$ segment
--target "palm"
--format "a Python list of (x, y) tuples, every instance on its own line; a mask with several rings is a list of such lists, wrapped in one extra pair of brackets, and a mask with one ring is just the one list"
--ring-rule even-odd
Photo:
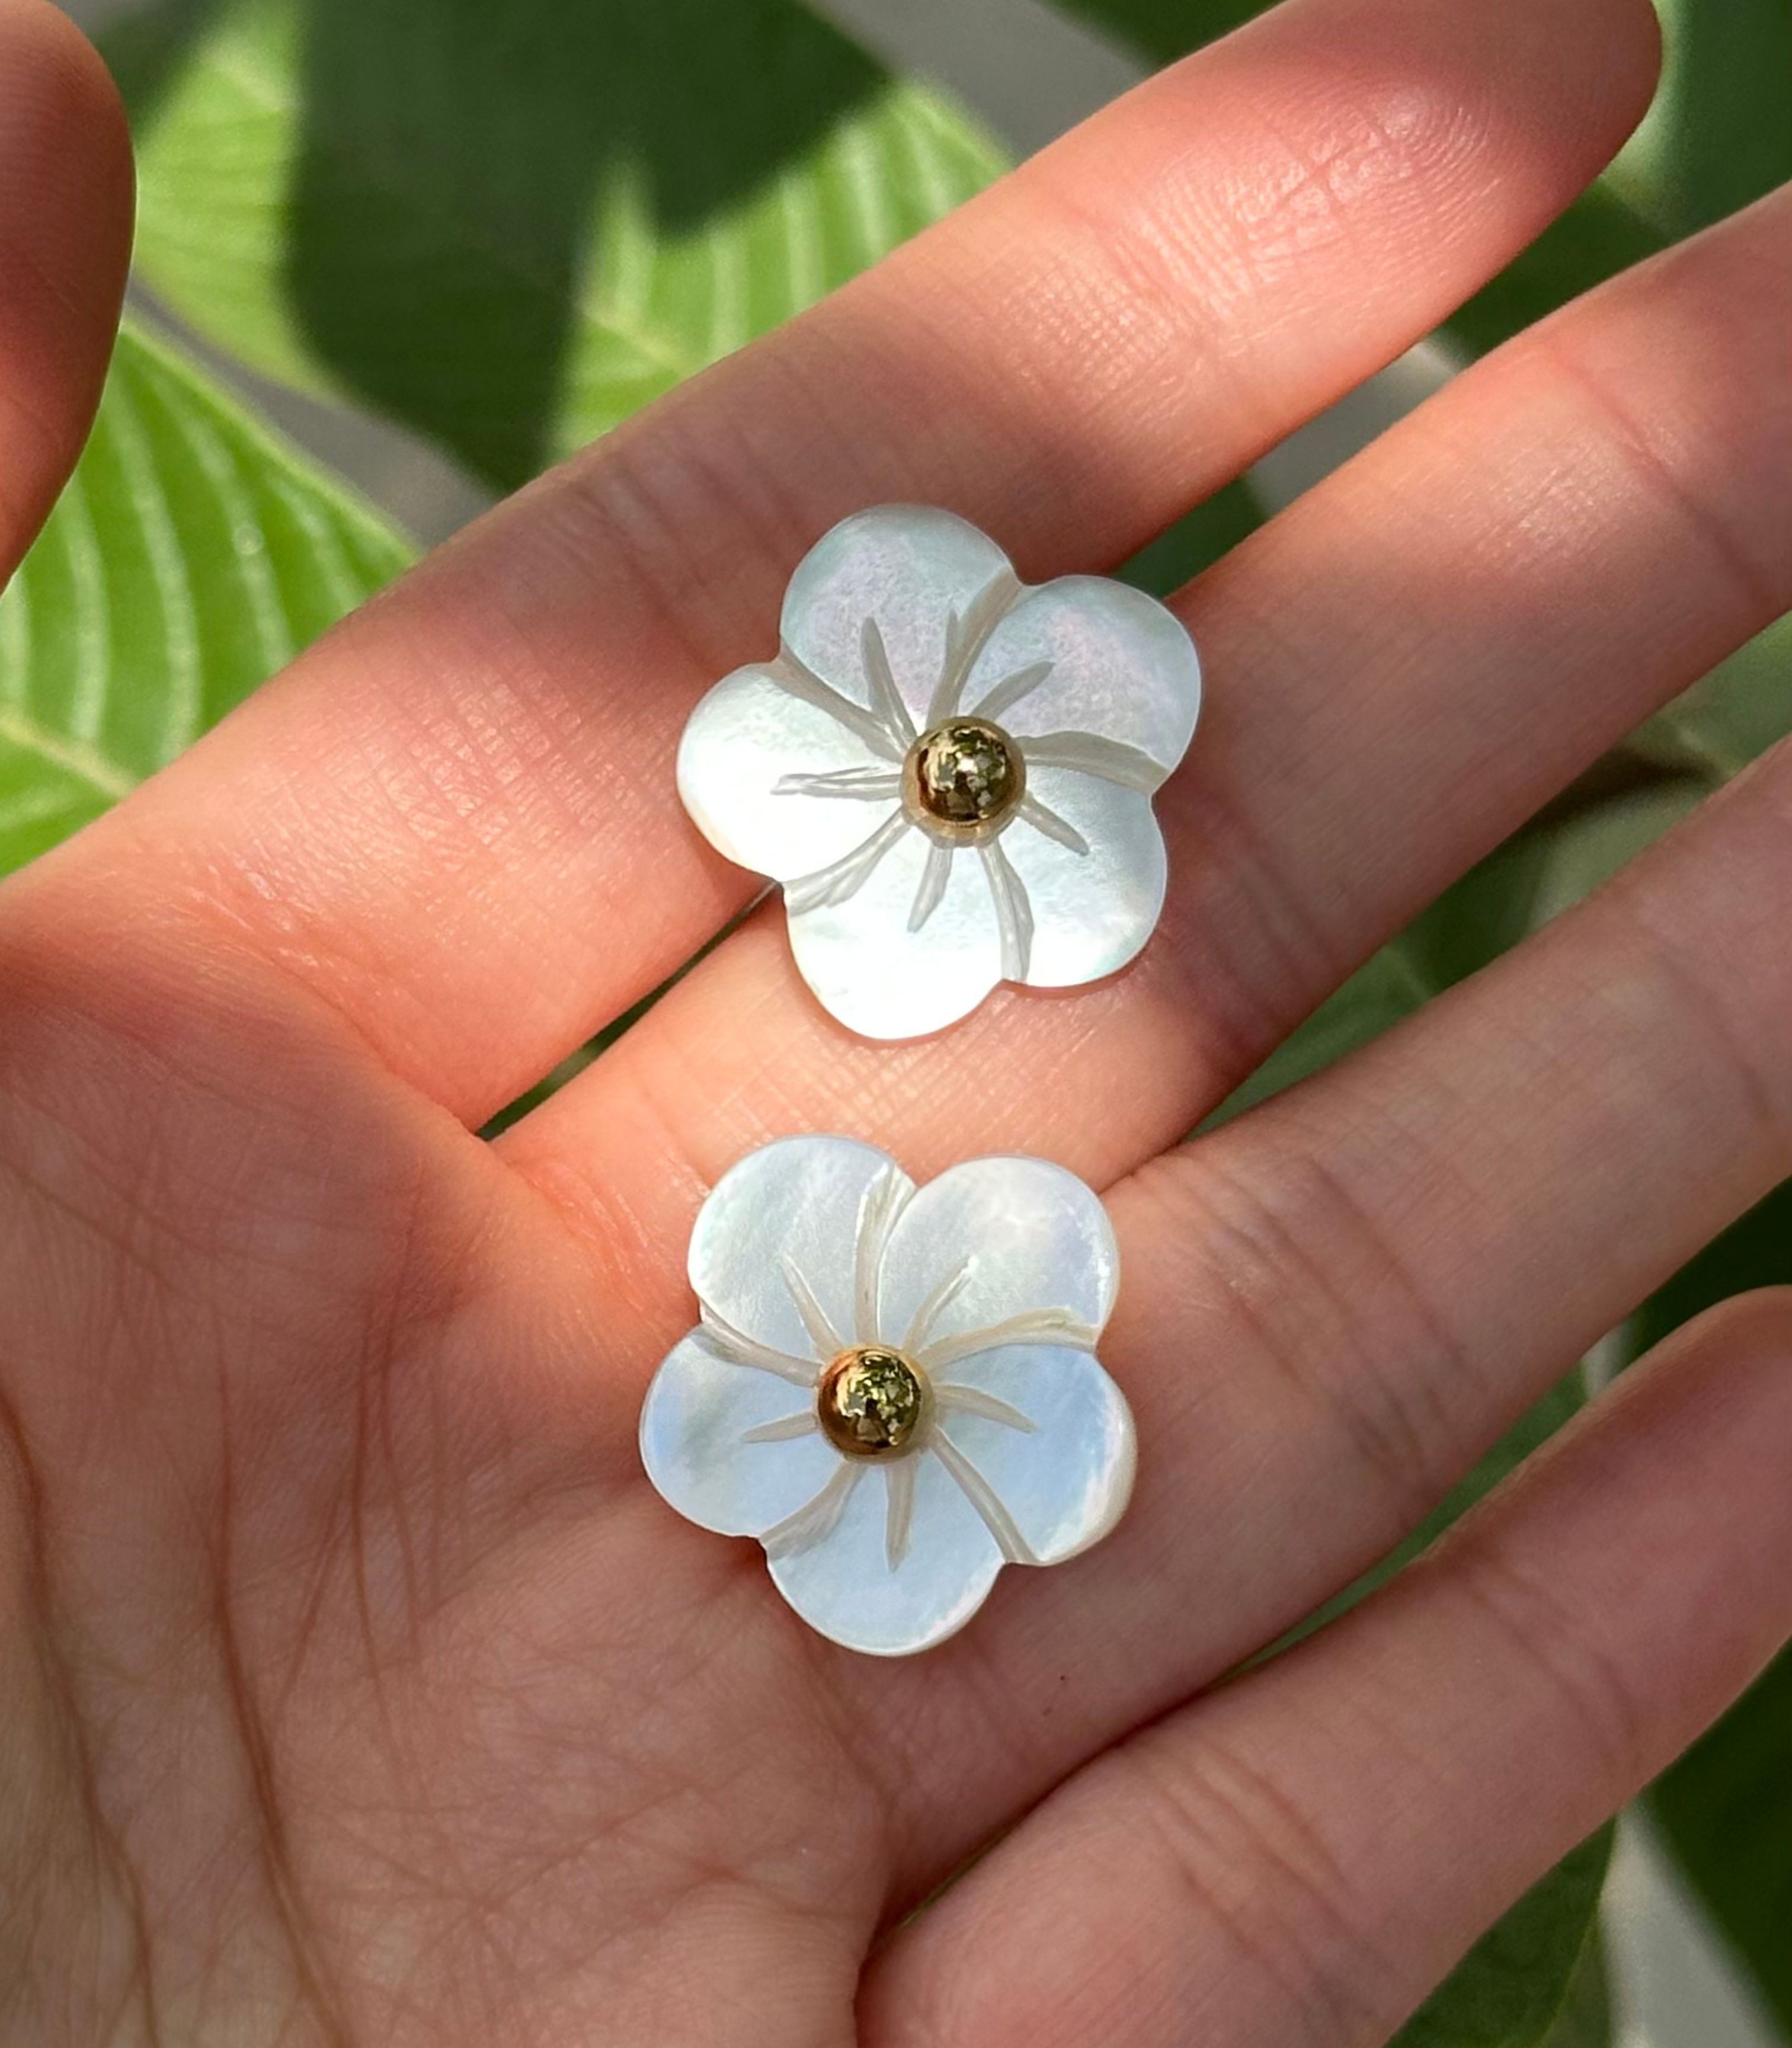
[[(1455, 389), (1182, 598), (1219, 677), (1210, 728), (1166, 797), (1172, 910), (1137, 969), (1063, 1003), (1003, 994), (955, 1033), (898, 1051), (851, 1041), (800, 991), (774, 913), (751, 920), (593, 1069), (494, 1145), (472, 1135), (495, 1109), (694, 949), (748, 886), (701, 849), (670, 800), (667, 762), (697, 691), (759, 644), (781, 576), (813, 530), (868, 498), (947, 499), (1014, 541), (1031, 576), (1118, 554), (1445, 310), (1588, 176), (1635, 109), (1646, 56), (1629, 7), (1591, 4), (1542, 51), (1530, 16), (1318, 0), (1167, 77), (789, 333), (703, 382), (501, 514), (316, 651), (186, 760), (0, 897), (0, 1382), (10, 1431), (0, 1629), (0, 2013), (18, 2039), (838, 2042), (1376, 2041), (1491, 1915), (1716, 1712), (1786, 1629), (1784, 1308), (1766, 1300), (1695, 1331), (1393, 1595), (1242, 1684), (1193, 1697), (1371, 1561), (1600, 1330), (1786, 1166), (1777, 1036), (1792, 987), (1771, 921), (1792, 766), (1778, 760), (1611, 895), (1348, 1065), (1187, 1150), (1168, 1146), (1386, 933), (1623, 728), (1786, 602), (1785, 567), (1746, 542), (1786, 514), (1783, 204), (1620, 285)], [(758, 1554), (680, 1523), (641, 1478), (633, 1425), (646, 1377), (688, 1320), (682, 1245), (703, 1186), (766, 1135), (851, 1128), (925, 1173), (980, 1149), (1055, 1156), (1108, 1189), (1127, 1277), (1105, 1356), (1140, 1418), (1140, 1492), (1115, 1539), (1062, 1571), (1010, 1574), (968, 1634), (912, 1664), (867, 1663), (810, 1636), (770, 1592)], [(49, 431), (17, 439), (6, 542), (15, 557), (64, 471), (99, 370), (122, 241), (113, 116), (46, 12), (11, 6), (4, 33), (66, 81), (93, 145), (17, 234), (70, 288), (24, 302), (16, 375)], [(1145, 265), (1079, 258), (1116, 349), (1066, 342), (1048, 289), (1091, 210)], [(1139, 335), (1234, 367), (1197, 392), (1137, 373)], [(1214, 184), (1281, 200), (1203, 228), (1181, 196)], [(1017, 1821), (968, 1878), (866, 1960), (882, 1929)], [(1299, 174), (1250, 107), (1282, 91)], [(1000, 261), (1035, 264), (1030, 325)]]

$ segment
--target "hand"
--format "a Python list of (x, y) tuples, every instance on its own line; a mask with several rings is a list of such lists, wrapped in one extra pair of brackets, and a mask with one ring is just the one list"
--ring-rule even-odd
[[(493, 1144), (473, 1135), (493, 1112), (687, 957), (754, 886), (708, 852), (673, 794), (675, 736), (708, 681), (762, 650), (788, 568), (819, 530), (867, 502), (943, 502), (998, 534), (1030, 577), (1112, 562), (1439, 319), (1590, 177), (1644, 104), (1654, 45), (1638, 0), (1303, 0), (1157, 79), (797, 324), (699, 379), (491, 515), (335, 633), (163, 776), (0, 892), (0, 2034), (10, 2042), (673, 2043), (1062, 2048), (1380, 2042), (1499, 1910), (1684, 1745), (1792, 1629), (1792, 1301), (1746, 1299), (1682, 1332), (1387, 1592), (1242, 1681), (1202, 1691), (1367, 1565), (1629, 1305), (1792, 1166), (1791, 758), (1774, 756), (1604, 894), (1359, 1056), (1192, 1146), (1177, 1142), (1358, 960), (1632, 723), (1792, 601), (1792, 208), (1783, 195), (1605, 289), (1465, 375), (1178, 598), (1208, 661), (1208, 719), (1162, 801), (1173, 878), (1164, 925), (1132, 972), (1059, 1000), (1007, 990), (937, 1041), (893, 1049), (848, 1039), (801, 990), (774, 904), (751, 918), (592, 1068)], [(1044, 1154), (1106, 1189), (1126, 1274), (1105, 1356), (1138, 1417), (1139, 1491), (1117, 1535), (1061, 1570), (1009, 1573), (966, 1634), (912, 1663), (862, 1661), (806, 1632), (770, 1588), (759, 1550), (688, 1527), (647, 1487), (634, 1444), (643, 1386), (691, 1316), (681, 1261), (703, 1189), (768, 1135), (815, 1128), (866, 1136), (921, 1174), (988, 1150)], [(64, 475), (95, 393), (123, 262), (128, 184), (118, 114), (91, 56), (40, 0), (0, 6), (0, 544), (14, 562)], [(900, 1917), (997, 1836), (978, 1865), (917, 1919)]]

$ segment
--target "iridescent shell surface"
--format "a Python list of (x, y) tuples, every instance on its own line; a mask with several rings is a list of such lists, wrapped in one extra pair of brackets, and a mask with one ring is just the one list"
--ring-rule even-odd
[[(736, 670), (712, 688), (691, 716), (678, 755), (678, 788), (692, 819), (720, 851), (783, 885), (795, 962), (820, 1000), (843, 1023), (866, 1037), (898, 1039), (934, 1032), (969, 1013), (1003, 979), (1056, 988), (1102, 979), (1135, 957), (1155, 926), (1166, 891), (1166, 855), (1151, 798), (1187, 749), (1200, 707), (1200, 668), (1190, 635), (1166, 607), (1127, 584), (1084, 575), (1023, 585), (999, 546), (966, 521), (940, 509), (894, 505), (857, 513), (826, 533), (797, 568), (785, 597), (777, 657)], [(927, 801), (923, 774), (956, 724), (992, 733), (968, 802)]]
[[(1088, 1548), (1115, 1526), (1129, 1499), (1136, 1456), (1134, 1425), (1126, 1399), (1094, 1355), (1118, 1286), (1117, 1248), (1100, 1200), (1066, 1169), (1032, 1158), (990, 1157), (956, 1166), (919, 1188), (880, 1150), (842, 1137), (782, 1139), (747, 1156), (723, 1177), (698, 1214), (688, 1259), (701, 1320), (661, 1364), (643, 1402), (639, 1441), (648, 1476), (674, 1509), (708, 1530), (761, 1541), (778, 1590), (810, 1626), (836, 1642), (867, 1654), (900, 1655), (929, 1649), (963, 1626), (980, 1606), (1004, 1563), (1053, 1565)], [(875, 1352), (875, 1371), (902, 1392), (905, 1425), (843, 1453), (818, 1412), (844, 1360)], [(900, 1384), (905, 1368), (921, 1384), (918, 1420)]]

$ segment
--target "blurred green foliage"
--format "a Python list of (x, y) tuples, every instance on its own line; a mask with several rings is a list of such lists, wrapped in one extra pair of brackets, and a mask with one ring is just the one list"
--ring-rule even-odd
[(121, 22), (107, 48), (136, 120), (140, 184), (138, 265), (166, 304), (245, 363), (307, 389), (353, 399), (432, 436), (483, 479), (509, 488), (845, 280), (994, 178), (1005, 161), (998, 146), (937, 91), (890, 73), (796, 0), (614, 0), (596, 6), (541, 0), (232, 0), (210, 8), (172, 0)]
[(179, 752), (313, 637), (398, 571), (412, 552), (397, 530), (268, 431), (173, 351), (133, 324), (121, 333), (97, 421), (75, 474), (42, 534), (0, 599), (0, 873), (17, 867), (83, 824)]
[[(158, 0), (118, 22), (107, 46), (134, 114), (142, 175), (138, 270), (158, 299), (219, 351), (296, 387), (347, 399), (428, 436), (479, 479), (508, 487), (855, 273), (998, 175), (1003, 149), (941, 90), (890, 72), (799, 0)], [(169, 345), (128, 330), (78, 475), (0, 606), (0, 871), (28, 859), (120, 796), (404, 562), (407, 544), (380, 516), (270, 433)], [(1349, 981), (1221, 1112), (1234, 1113), (1349, 1052), (1577, 899), (1792, 726), (1792, 629), (1783, 625), (1732, 658), (1560, 797)], [(1667, 65), (1655, 108), (1611, 171), (1446, 326), (1449, 347), (1476, 355), (1604, 277), (1792, 177), (1792, 0), (1663, 0)], [(1792, 2042), (1792, 1662), (1784, 1658), (1652, 1795), (1663, 1835)], [(1591, 2048), (1610, 2038), (1595, 1910), (1610, 1841), (1602, 1833), (1520, 1901), (1408, 2026), (1407, 2048)], [(1633, 1351), (1738, 1288), (1792, 1279), (1792, 1189), (1742, 1222), (1640, 1312), (1628, 1336)], [(1172, 60), (1260, 11), (1253, 0), (1056, 0), (1152, 64)], [(1263, 513), (1244, 479), (1195, 509), (1127, 568), (1146, 588), (1170, 589), (1249, 533)], [(1401, 1550), (1308, 1625), (1317, 1626), (1403, 1563), (1580, 1405), (1576, 1374), (1486, 1458)]]

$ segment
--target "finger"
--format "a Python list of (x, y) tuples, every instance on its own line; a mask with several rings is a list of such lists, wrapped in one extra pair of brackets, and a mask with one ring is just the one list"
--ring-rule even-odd
[(1670, 1760), (1761, 1668), (1792, 1626), (1792, 1294), (1732, 1302), (1678, 1336), (1391, 1588), (1301, 1649), (1145, 1733), (1081, 1773), (894, 1943), (871, 1976), (863, 2008), (867, 2038), (882, 2048), (1174, 2043), (1381, 2044), (1500, 1910)]
[[(1083, 1587), (1049, 1583), (1012, 1627), (1026, 1691), (1049, 1681), (1032, 1662), (1078, 1635), (1110, 1729), (1162, 1709), (1169, 1685), (1203, 1683), (1280, 1632), (1387, 1551), (1585, 1351), (1720, 1230), (1792, 1172), (1792, 1083), (1782, 1057), (1792, 983), (1782, 908), (1792, 859), (1792, 747), (1782, 746), (1587, 903), (1353, 1057), (1222, 1129), (1173, 1150), (1109, 1192), (1127, 1280), (1104, 1352), (1140, 1414), (1142, 1482), (1129, 1523), (1084, 1566)], [(1323, 1534), (1308, 1534), (1312, 1503), (1331, 1503)]]
[(669, 1277), (697, 1195), (734, 1157), (783, 1131), (840, 1128), (876, 1139), (921, 1174), (979, 1149), (1041, 1153), (1103, 1185), (1189, 1129), (1358, 962), (1626, 730), (1792, 603), (1792, 560), (1776, 538), (1792, 526), (1792, 386), (1783, 341), (1792, 308), (1792, 195), (1784, 195), (1609, 286), (1471, 372), (1243, 547), (1187, 594), (1185, 607), (1217, 680), (1189, 758), (1160, 797), (1173, 879), (1160, 932), (1133, 969), (1068, 998), (1005, 991), (941, 1039), (897, 1049), (854, 1041), (820, 1013), (795, 973), (776, 904), (720, 948), (587, 1075), (510, 1135), (507, 1155), (633, 1259), (646, 1251)]
[(97, 55), (64, 15), (45, 0), (0, 0), (0, 583), (18, 563), (73, 466), (93, 416), (115, 330), (130, 243), (133, 192), (128, 139), (118, 99)]
[[(847, 1724), (875, 1729), (890, 1795), (894, 1904), (910, 1903), (1080, 1761), (1239, 1663), (1383, 1557), (1582, 1352), (1716, 1232), (1792, 1170), (1792, 1080), (1783, 1066), (1784, 1017), (1792, 1014), (1792, 957), (1779, 928), (1792, 857), (1792, 746), (1724, 791), (1600, 895), (1346, 1062), (1159, 1161), (1108, 1191), (1124, 1282), (1100, 1353), (1137, 1416), (1139, 1481), (1127, 1519), (1090, 1555), (1047, 1573), (1008, 1573), (965, 1636), (896, 1671), (836, 1654), (832, 1675)], [(630, 1375), (618, 1370), (602, 1388), (618, 1476), (632, 1460)], [(667, 1517), (642, 1484), (634, 1507), (643, 1547)], [(735, 1577), (735, 1597), (771, 1602), (769, 1588)]]
[(1643, 103), (1653, 62), (1652, 18), (1631, 0), (1483, 9), (1429, 0), (1302, 0), (1149, 83), (782, 334), (720, 367), (493, 516), (317, 650), (60, 865), (68, 873), (117, 870), (120, 917), (149, 890), (191, 905), (205, 943), (258, 946), (329, 999), (400, 1072), (477, 1122), (688, 956), (754, 886), (706, 850), (675, 804), (671, 765), (679, 724), (703, 686), (771, 641), (778, 593), (802, 549), (832, 520), (867, 502), (910, 498), (953, 505), (996, 531), (1031, 575), (1119, 558), (1318, 406), (1414, 339), (1525, 241), (1604, 160)]

